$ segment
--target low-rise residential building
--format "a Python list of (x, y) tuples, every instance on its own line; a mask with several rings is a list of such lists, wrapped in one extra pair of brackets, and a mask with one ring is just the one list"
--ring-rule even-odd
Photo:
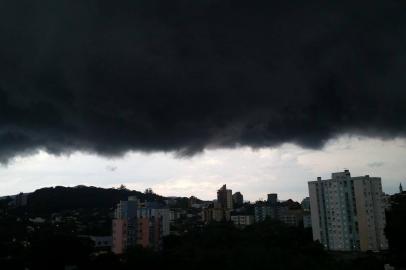
[(202, 218), (203, 222), (207, 224), (213, 222), (218, 222), (229, 221), (230, 219), (231, 210), (223, 208), (217, 207), (209, 207), (202, 210)]
[(231, 220), (234, 224), (236, 226), (242, 228), (253, 224), (255, 220), (254, 221), (254, 216), (250, 215), (231, 215)]
[(277, 219), (289, 226), (300, 226), (303, 220), (303, 210), (301, 209), (289, 209), (289, 207), (284, 206), (286, 207), (280, 207), (278, 208), (278, 212)]
[(97, 250), (107, 250), (111, 249), (112, 245), (112, 236), (98, 236), (88, 235), (84, 235), (80, 237), (86, 237), (90, 239), (93, 243), (93, 247)]
[(275, 206), (271, 206), (267, 204), (261, 202), (257, 202), (254, 208), (255, 223), (256, 222), (260, 222), (264, 221), (268, 218), (270, 218), (275, 219), (277, 215), (276, 212), (276, 208)]
[(269, 217), (271, 216), (271, 210), (269, 206), (265, 205), (256, 205), (254, 209), (254, 214), (255, 222), (260, 222), (264, 221)]

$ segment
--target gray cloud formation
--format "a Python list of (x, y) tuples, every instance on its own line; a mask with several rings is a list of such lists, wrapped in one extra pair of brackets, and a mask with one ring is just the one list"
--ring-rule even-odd
[(42, 149), (57, 154), (79, 150), (106, 155), (120, 155), (129, 150), (154, 151), (176, 151), (182, 154), (192, 154), (208, 147), (269, 146), (290, 142), (313, 148), (321, 147), (326, 140), (345, 132), (388, 138), (406, 134), (406, 30), (405, 3), (401, 1), (295, 1), (187, 0), (93, 1), (23, 1), (1, 1), (0, 7), (0, 161), (5, 162), (14, 156)]
[(372, 168), (376, 168), (384, 166), (386, 164), (383, 162), (370, 162), (372, 163), (368, 163), (368, 166)]

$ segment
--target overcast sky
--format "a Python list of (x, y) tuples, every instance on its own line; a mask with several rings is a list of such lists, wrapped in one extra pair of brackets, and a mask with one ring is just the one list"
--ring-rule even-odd
[(135, 0), (42, 1), (0, 1), (0, 134), (1, 194), (29, 191), (44, 186), (85, 184), (109, 187), (121, 184), (140, 190), (149, 187), (164, 195), (194, 195), (209, 199), (213, 198), (218, 187), (225, 183), (235, 190), (241, 190), (250, 201), (265, 196), (267, 192), (279, 192), (282, 198), (300, 198), (306, 195), (306, 182), (318, 176), (328, 177), (331, 172), (348, 168), (356, 175), (370, 174), (383, 177), (385, 190), (392, 193), (404, 175), (406, 126), (406, 3), (398, 0), (375, 1), (273, 0)]
[(383, 141), (375, 139), (342, 137), (341, 139), (330, 141), (323, 150), (308, 150), (289, 144), (274, 148), (263, 148), (255, 150), (244, 148), (230, 150), (208, 150), (203, 153), (190, 158), (177, 158), (172, 154), (156, 153), (152, 154), (130, 153), (123, 158), (109, 159), (87, 154), (77, 153), (67, 156), (56, 157), (43, 152), (24, 158), (17, 158), (7, 166), (0, 168), (0, 195), (13, 194), (21, 191), (29, 192), (37, 188), (56, 185), (71, 186), (82, 184), (106, 187), (117, 187), (122, 184), (131, 189), (142, 191), (150, 187), (157, 193), (168, 196), (189, 196), (193, 195), (210, 200), (216, 198), (216, 190), (224, 183), (234, 191), (242, 192), (245, 199), (253, 201), (266, 198), (266, 193), (278, 193), (281, 200), (292, 198), (298, 201), (308, 195), (307, 182), (314, 180), (318, 175), (328, 179), (333, 172), (349, 169), (353, 176), (367, 175), (382, 177), (384, 191), (388, 193), (397, 192), (400, 180), (405, 184), (406, 169), (405, 162), (406, 140), (400, 139)]

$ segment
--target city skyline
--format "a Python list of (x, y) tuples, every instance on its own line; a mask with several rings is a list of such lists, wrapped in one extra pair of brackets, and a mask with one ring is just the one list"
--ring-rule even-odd
[(249, 4), (245, 1), (142, 1), (123, 0), (118, 4), (106, 1), (94, 4), (53, 1), (15, 3), (9, 0), (0, 11), (0, 24), (4, 39), (0, 46), (3, 57), (0, 62), (0, 158), (0, 193), (5, 194), (28, 191), (45, 186), (86, 184), (108, 187), (125, 184), (132, 188), (142, 190), (149, 187), (166, 195), (194, 194), (203, 198), (214, 197), (211, 190), (221, 182), (244, 190), (250, 200), (263, 196), (262, 189), (277, 190), (284, 197), (303, 197), (307, 181), (346, 168), (360, 175), (370, 172), (383, 177), (385, 191), (393, 192), (406, 175), (404, 166), (406, 147), (406, 112), (404, 30), (403, 2), (390, 0), (383, 3), (357, 2), (328, 2), (317, 0), (310, 3), (261, 1)]
[(174, 0), (92, 0), (88, 1), (52, 0), (38, 1), (0, 1), (0, 269), (162, 269), (246, 269), (266, 267), (274, 269), (377, 269), (405, 269), (406, 192), (402, 191), (406, 184), (406, 2), (397, 0), (371, 1)]

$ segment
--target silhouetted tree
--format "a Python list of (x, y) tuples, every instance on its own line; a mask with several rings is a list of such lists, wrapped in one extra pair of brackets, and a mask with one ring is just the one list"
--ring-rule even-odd
[(392, 264), (399, 267), (406, 267), (406, 192), (402, 192), (404, 193), (393, 195), (391, 198), (391, 208), (386, 214), (386, 224), (385, 233), (389, 243), (390, 255), (390, 259)]

